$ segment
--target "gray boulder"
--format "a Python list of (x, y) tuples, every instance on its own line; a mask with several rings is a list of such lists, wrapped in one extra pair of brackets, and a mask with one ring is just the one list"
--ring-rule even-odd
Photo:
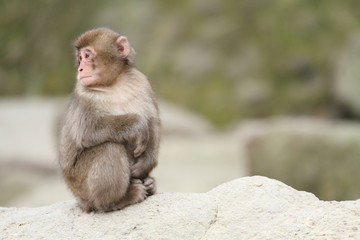
[(314, 195), (306, 192), (300, 192), (278, 181), (262, 177), (246, 177), (226, 183), (204, 194), (186, 193), (159, 193), (149, 198), (141, 204), (131, 206), (123, 210), (110, 213), (94, 214), (86, 214), (81, 212), (74, 201), (61, 202), (50, 206), (35, 208), (0, 208), (0, 239), (132, 239), (187, 239), (280, 239), (360, 239), (360, 201), (334, 202), (319, 201)]
[(334, 92), (335, 96), (341, 103), (345, 105), (355, 113), (359, 118), (360, 114), (360, 99), (359, 95), (360, 87), (360, 83), (359, 78), (360, 74), (360, 70), (359, 66), (360, 62), (360, 34), (355, 34), (351, 39), (344, 49), (342, 51), (339, 57), (336, 67), (336, 75), (334, 83)]
[(347, 122), (337, 122), (317, 119), (305, 118), (283, 118), (256, 122), (242, 125), (242, 129), (240, 133), (243, 151), (249, 167), (249, 171), (251, 175), (261, 175), (280, 180), (289, 185), (297, 189), (314, 193), (316, 196), (323, 200), (347, 200), (360, 198), (360, 190), (359, 186), (360, 176), (358, 173), (360, 170), (359, 160), (360, 152), (360, 125)]

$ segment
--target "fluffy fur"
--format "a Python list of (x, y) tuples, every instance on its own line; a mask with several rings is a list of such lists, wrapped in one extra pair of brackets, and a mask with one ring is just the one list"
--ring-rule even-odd
[(142, 201), (149, 195), (154, 194), (155, 190), (155, 180), (148, 175), (157, 164), (160, 136), (160, 122), (157, 104), (150, 84), (146, 77), (134, 67), (134, 52), (130, 45), (124, 45), (129, 48), (129, 55), (125, 58), (118, 54), (119, 46), (116, 41), (121, 35), (109, 29), (102, 28), (89, 31), (80, 36), (75, 43), (77, 50), (90, 46), (97, 53), (94, 61), (96, 70), (101, 73), (97, 84), (91, 87), (83, 85), (78, 81), (66, 114), (64, 119), (59, 150), (59, 162), (66, 182), (78, 201), (79, 205), (84, 212), (99, 211), (112, 211)]

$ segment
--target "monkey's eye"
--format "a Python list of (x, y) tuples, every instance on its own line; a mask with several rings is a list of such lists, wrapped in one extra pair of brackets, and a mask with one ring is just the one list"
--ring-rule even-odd
[(82, 60), (82, 56), (79, 56), (79, 60), (81, 61)]
[(85, 57), (86, 59), (90, 57), (89, 53), (85, 53)]

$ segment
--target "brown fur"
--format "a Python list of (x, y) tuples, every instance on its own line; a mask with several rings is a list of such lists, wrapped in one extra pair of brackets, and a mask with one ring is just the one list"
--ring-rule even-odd
[(96, 55), (94, 62), (95, 68), (101, 71), (99, 84), (89, 87), (84, 86), (77, 82), (73, 96), (64, 119), (59, 150), (59, 162), (66, 182), (78, 201), (80, 207), (84, 212), (99, 211), (110, 211), (123, 208), (129, 205), (143, 201), (147, 196), (155, 193), (155, 180), (148, 175), (157, 164), (160, 135), (160, 122), (157, 104), (150, 85), (146, 77), (134, 67), (133, 63), (135, 51), (131, 48), (128, 58), (117, 57), (115, 40), (121, 35), (108, 29), (100, 28), (83, 33), (74, 44), (79, 49), (89, 46), (95, 49)]

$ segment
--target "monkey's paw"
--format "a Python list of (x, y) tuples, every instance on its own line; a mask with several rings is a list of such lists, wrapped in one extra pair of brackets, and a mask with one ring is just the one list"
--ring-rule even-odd
[(140, 178), (140, 179), (145, 177), (148, 172), (147, 170), (146, 172), (146, 164), (145, 164), (143, 159), (139, 159), (136, 163), (131, 166), (131, 177), (134, 178)]
[(131, 190), (130, 193), (133, 197), (134, 204), (135, 203), (139, 203), (143, 201), (147, 198), (148, 194), (146, 186), (144, 185), (140, 179), (136, 179), (140, 181), (139, 183), (132, 183), (130, 187), (132, 188), (132, 192)]
[(137, 145), (136, 149), (134, 151), (134, 157), (137, 158), (141, 156), (146, 149), (146, 145)]
[(141, 156), (143, 154), (147, 147), (149, 139), (149, 136), (148, 131), (146, 131), (141, 134), (137, 134), (139, 135), (135, 136), (136, 142), (136, 147), (134, 151), (134, 157), (137, 158)]
[(154, 194), (155, 194), (156, 190), (156, 184), (155, 179), (151, 177), (148, 177), (143, 180), (144, 181), (144, 185), (146, 188), (146, 189), (148, 196), (150, 196)]

